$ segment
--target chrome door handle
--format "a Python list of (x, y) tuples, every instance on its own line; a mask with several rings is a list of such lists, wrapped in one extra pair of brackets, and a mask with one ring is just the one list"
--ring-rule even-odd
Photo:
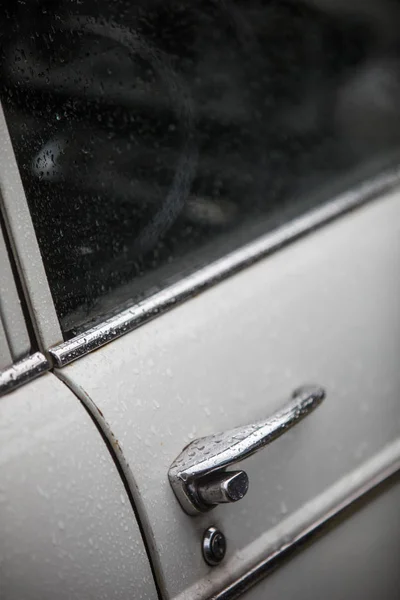
[(293, 393), (290, 401), (279, 411), (267, 419), (252, 424), (198, 439), (190, 443), (175, 460), (169, 470), (169, 479), (173, 490), (182, 507), (188, 514), (194, 515), (207, 511), (222, 503), (239, 501), (247, 492), (249, 484), (247, 474), (243, 471), (225, 471), (225, 469), (250, 456), (279, 437), (309, 414), (321, 403), (325, 396), (325, 390), (318, 386), (304, 386)]

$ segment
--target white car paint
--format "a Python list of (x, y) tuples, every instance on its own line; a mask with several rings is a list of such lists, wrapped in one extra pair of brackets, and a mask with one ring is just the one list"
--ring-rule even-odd
[[(319, 599), (330, 600), (397, 600), (400, 596), (400, 572), (398, 568), (398, 562), (400, 554), (400, 521), (399, 517), (400, 495), (400, 481), (397, 476), (396, 482), (363, 505), (357, 512), (348, 514), (344, 520), (335, 523), (334, 527), (325, 535), (291, 559), (284, 567), (273, 572), (258, 592), (259, 596), (269, 600), (315, 600)], [(246, 600), (256, 597), (254, 592), (245, 596)]]
[[(398, 190), (363, 207), (300, 240), (135, 331), (58, 371), (59, 375), (85, 402), (111, 441), (117, 439), (116, 452), (137, 505), (146, 532), (161, 587), (166, 598), (187, 597), (208, 598), (240, 574), (240, 565), (254, 564), (263, 557), (262, 536), (350, 473), (359, 469), (400, 437), (400, 371), (397, 364), (400, 353), (400, 195)], [(193, 439), (263, 418), (278, 408), (295, 387), (310, 382), (325, 386), (328, 398), (310, 417), (243, 465), (250, 477), (250, 493), (236, 505), (223, 506), (195, 519), (184, 514), (169, 485), (167, 475), (169, 466), (185, 445)], [(210, 525), (219, 525), (229, 540), (228, 560), (236, 559), (237, 573), (222, 566), (212, 569), (203, 562), (200, 549), (202, 532)], [(269, 580), (249, 593), (252, 600), (266, 598)]]
[(128, 599), (156, 600), (157, 594), (149, 563), (138, 526), (128, 496), (108, 450), (92, 420), (77, 398), (52, 374), (47, 374), (0, 399), (0, 597), (4, 600), (95, 600)]

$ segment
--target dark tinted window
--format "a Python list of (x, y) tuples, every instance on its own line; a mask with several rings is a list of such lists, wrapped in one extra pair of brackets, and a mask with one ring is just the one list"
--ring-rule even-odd
[(9, 1), (2, 10), (1, 96), (59, 317), (67, 336), (146, 295), (317, 204), (396, 159), (400, 138), (399, 3), (388, 0), (198, 1), (134, 0)]

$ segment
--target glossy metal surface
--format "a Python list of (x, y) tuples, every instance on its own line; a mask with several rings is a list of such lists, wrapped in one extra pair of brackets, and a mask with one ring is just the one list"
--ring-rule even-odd
[(196, 491), (202, 505), (204, 505), (208, 508), (218, 504), (225, 503), (236, 502), (245, 496), (248, 490), (249, 484), (248, 474), (243, 471), (227, 472), (222, 471), (214, 473), (210, 476), (206, 477), (204, 481), (199, 481), (196, 487)]
[[(188, 445), (172, 464), (169, 473), (169, 479), (173, 490), (182, 507), (188, 514), (195, 515), (209, 510), (221, 502), (233, 502), (242, 498), (247, 491), (246, 481), (241, 477), (242, 486), (233, 486), (233, 493), (228, 494), (230, 480), (225, 479), (231, 474), (225, 472), (221, 480), (215, 479), (222, 471), (252, 455), (281, 436), (313, 411), (324, 400), (325, 392), (320, 386), (304, 386), (293, 393), (292, 398), (285, 407), (268, 418), (261, 421), (225, 432), (197, 439)], [(207, 489), (210, 476), (211, 490), (205, 497), (198, 487)]]
[(129, 332), (205, 290), (215, 284), (251, 265), (262, 258), (337, 217), (363, 204), (400, 183), (400, 172), (397, 168), (383, 173), (378, 177), (339, 196), (329, 203), (302, 216), (274, 231), (263, 236), (235, 251), (149, 298), (75, 337), (50, 349), (50, 353), (56, 366), (61, 367), (66, 365)]
[(1, 396), (34, 379), (50, 369), (50, 365), (45, 356), (39, 352), (38, 352), (14, 364), (9, 368), (0, 373), (0, 396)]
[(216, 566), (224, 559), (227, 547), (226, 539), (223, 533), (215, 527), (211, 526), (205, 532), (203, 538), (202, 548), (204, 560), (211, 566)]

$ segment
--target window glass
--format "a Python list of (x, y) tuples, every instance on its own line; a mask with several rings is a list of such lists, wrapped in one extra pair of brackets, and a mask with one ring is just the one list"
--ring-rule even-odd
[(85, 328), (316, 205), (396, 160), (400, 139), (400, 59), (399, 49), (400, 5), (396, 0), (170, 0), (61, 0), (33, 1), (12, 0), (4, 5), (1, 23), (1, 97), (61, 325), (67, 337)]

